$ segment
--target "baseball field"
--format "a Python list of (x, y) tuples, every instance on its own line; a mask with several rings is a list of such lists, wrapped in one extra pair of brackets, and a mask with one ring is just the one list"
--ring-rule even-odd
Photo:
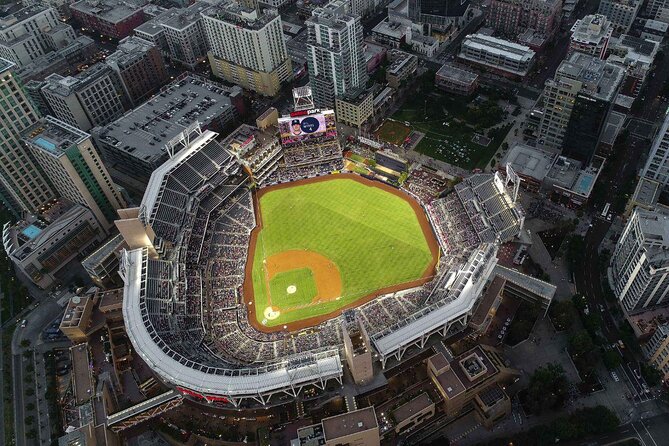
[(251, 321), (257, 328), (266, 331), (282, 330), (284, 326), (291, 330), (314, 325), (335, 315), (344, 309), (359, 305), (381, 294), (418, 285), (430, 279), (438, 259), (438, 245), (421, 207), (405, 194), (391, 187), (351, 174), (339, 174), (265, 188), (256, 193), (256, 213), (258, 225), (252, 234), (244, 288), (244, 294)]

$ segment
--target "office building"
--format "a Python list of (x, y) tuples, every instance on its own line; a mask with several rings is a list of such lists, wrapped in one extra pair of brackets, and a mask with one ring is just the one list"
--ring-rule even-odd
[(17, 269), (26, 275), (34, 284), (43, 289), (50, 287), (56, 279), (55, 275), (80, 255), (86, 252), (103, 239), (103, 234), (93, 213), (87, 207), (72, 203), (65, 199), (59, 199), (45, 203), (38, 214), (31, 214), (13, 225), (5, 224), (2, 235), (5, 252)]
[(0, 56), (13, 62), (18, 66), (23, 66), (55, 49), (68, 43), (76, 37), (71, 26), (60, 23), (55, 9), (36, 4), (31, 6), (27, 6), (4, 17), (0, 18)]
[(380, 440), (379, 428), (374, 407), (373, 406), (362, 409), (354, 410), (343, 414), (325, 418), (318, 424), (301, 428), (297, 432), (297, 439), (292, 439), (291, 444), (305, 445), (317, 445), (330, 446), (349, 445), (380, 446)]
[(648, 39), (661, 43), (666, 35), (669, 28), (669, 21), (662, 21), (649, 19), (644, 21), (640, 37), (644, 39)]
[(157, 19), (164, 30), (164, 35), (168, 48), (170, 58), (173, 62), (193, 70), (198, 64), (206, 61), (207, 50), (208, 48), (204, 28), (204, 21), (202, 16), (202, 12), (212, 5), (202, 2), (197, 2), (186, 8), (182, 8), (174, 11), (170, 10), (164, 15), (162, 15)]
[(73, 73), (77, 67), (83, 62), (91, 59), (97, 51), (97, 47), (94, 41), (90, 38), (86, 36), (78, 36), (66, 46), (62, 48), (48, 53), (33, 60), (28, 64), (17, 69), (16, 73), (26, 85), (32, 80), (42, 81), (49, 75), (55, 73), (64, 75)]
[(213, 74), (231, 83), (267, 96), (275, 96), (279, 91), (282, 84), (290, 80), (292, 75), (291, 61), (287, 53), (282, 28), (281, 18), (275, 10), (261, 10), (247, 8), (229, 0), (219, 5), (213, 6), (203, 12), (204, 28), (210, 50), (208, 54)]
[(119, 275), (119, 261), (123, 249), (129, 248), (120, 234), (116, 234), (103, 242), (100, 246), (81, 261), (81, 264), (95, 285), (101, 288), (106, 289), (122, 287), (124, 283)]
[(46, 78), (46, 82), (41, 91), (45, 100), (57, 118), (84, 131), (89, 131), (93, 126), (105, 125), (122, 115), (124, 111), (124, 104), (127, 100), (119, 79), (113, 71), (111, 67), (103, 63), (99, 63), (74, 76), (64, 76), (57, 74), (52, 74)]
[(145, 21), (145, 16), (143, 8), (148, 2), (145, 0), (81, 0), (70, 5), (70, 9), (73, 17), (81, 26), (105, 36), (120, 40), (130, 35), (134, 29)]
[(336, 118), (338, 122), (341, 122), (349, 126), (361, 129), (364, 123), (368, 121), (373, 116), (374, 112), (373, 101), (374, 103), (374, 95), (371, 91), (364, 89), (359, 89), (354, 91), (348, 92), (343, 95), (336, 98), (335, 103)]
[(612, 35), (613, 28), (609, 20), (604, 15), (589, 15), (577, 21), (572, 25), (569, 52), (580, 52), (592, 55), (597, 57), (603, 59), (607, 50), (609, 41)]
[(23, 133), (23, 141), (30, 149), (38, 162), (60, 195), (91, 210), (104, 234), (108, 233), (117, 217), (116, 210), (127, 206), (124, 199), (113, 183), (109, 174), (92, 142), (90, 135), (49, 115)]
[(548, 37), (552, 36), (559, 27), (562, 7), (562, 0), (491, 0), (486, 21), (487, 26), (502, 34), (511, 38), (515, 38), (529, 30), (534, 30)]
[(84, 296), (74, 296), (69, 300), (59, 326), (59, 328), (66, 337), (75, 344), (87, 341), (87, 334), (91, 321), (91, 317), (93, 309), (94, 303), (93, 295), (86, 295)]
[(478, 86), (478, 75), (475, 73), (450, 63), (442, 65), (437, 72), (435, 78), (435, 85), (439, 88), (451, 93), (467, 96), (473, 94)]
[(18, 78), (13, 73), (15, 66), (12, 62), (0, 58), (0, 202), (16, 216), (20, 215), (25, 211), (34, 212), (43, 204), (55, 196), (51, 186), (30, 154), (20, 143), (21, 134), (38, 120), (38, 114)]
[(392, 49), (387, 52), (387, 57), (390, 63), (386, 70), (386, 79), (389, 86), (393, 88), (398, 88), (405, 85), (414, 77), (418, 66), (418, 60), (417, 56), (396, 49)]
[[(428, 374), (443, 399), (443, 408), (446, 415), (450, 417), (459, 413), (471, 402), (476, 415), (482, 423), (491, 426), (511, 413), (511, 406), (509, 398), (500, 386), (500, 383), (508, 383), (520, 375), (518, 371), (507, 366), (501, 352), (491, 347), (480, 345), (456, 357), (452, 357), (446, 352), (437, 353), (428, 359)], [(496, 398), (490, 398), (489, 392), (495, 393)]]
[(431, 29), (444, 30), (451, 26), (456, 27), (462, 27), (472, 16), (469, 0), (408, 0), (408, 16), (412, 21), (426, 26)]
[(661, 305), (666, 305), (669, 292), (669, 216), (657, 211), (652, 211), (636, 208), (630, 217), (617, 243), (611, 259), (611, 269), (612, 287), (615, 295), (625, 312), (630, 314), (640, 312)]
[(615, 31), (619, 34), (628, 32), (636, 17), (642, 4), (642, 0), (601, 0), (598, 9), (598, 13), (607, 17), (612, 24)]
[(669, 380), (669, 324), (665, 323), (658, 326), (651, 337), (646, 343), (642, 345), (642, 350), (650, 365), (656, 368), (661, 373), (663, 382)]
[(161, 53), (155, 45), (135, 36), (131, 36), (121, 40), (116, 51), (105, 58), (105, 63), (111, 67), (121, 81), (125, 94), (133, 106), (139, 105), (159, 90), (165, 84), (170, 80)]
[[(564, 155), (588, 163), (594, 154), (601, 131), (624, 77), (624, 71), (621, 67), (601, 60), (591, 55), (577, 52), (572, 54), (560, 64), (553, 79), (546, 80), (542, 98), (544, 111), (538, 130), (538, 142), (541, 147), (556, 150), (562, 149)], [(572, 112), (576, 106), (577, 112), (572, 120)], [(564, 137), (568, 133), (567, 141)]]
[(95, 128), (91, 132), (115, 181), (130, 191), (143, 193), (151, 173), (168, 159), (169, 155), (167, 146), (170, 141), (182, 132), (198, 123), (201, 128), (222, 131), (227, 129), (239, 115), (244, 115), (244, 105), (242, 91), (238, 86), (229, 88), (191, 74), (185, 74), (166, 86), (150, 100), (132, 110), (108, 125)]
[(505, 40), (482, 34), (472, 34), (465, 37), (462, 43), (458, 57), (461, 61), (465, 61), (505, 76), (524, 78), (528, 74), (534, 63), (536, 53), (528, 47)]
[(659, 43), (652, 40), (643, 39), (624, 34), (617, 38), (612, 39), (609, 46), (607, 62), (622, 66), (625, 70), (625, 76), (620, 91), (624, 95), (636, 98), (640, 92), (651, 70), (659, 48)]
[(275, 119), (279, 119), (276, 109), (270, 109), (269, 114), (277, 114), (272, 125), (263, 126), (264, 114), (256, 120), (257, 126), (243, 124), (222, 140), (221, 145), (227, 149), (239, 162), (250, 176), (255, 184), (262, 185), (277, 169), (283, 154), (279, 140)]
[(405, 431), (413, 429), (433, 417), (436, 411), (436, 406), (430, 397), (428, 393), (424, 392), (414, 398), (391, 411), (392, 417), (395, 424), (395, 433), (399, 434)]
[(311, 87), (316, 107), (332, 108), (335, 104), (335, 98), (344, 96), (365, 87), (368, 78), (367, 74), (364, 54), (363, 29), (359, 17), (350, 14), (348, 4), (345, 0), (336, 0), (320, 8), (316, 8), (306, 23), (309, 31), (308, 46), (308, 64)]
[(647, 160), (641, 176), (659, 183), (665, 188), (669, 183), (669, 113), (665, 114), (663, 123), (655, 137)]

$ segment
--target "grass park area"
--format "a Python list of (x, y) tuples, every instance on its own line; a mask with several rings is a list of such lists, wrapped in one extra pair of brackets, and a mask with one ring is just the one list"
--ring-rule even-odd
[[(426, 134), (414, 150), (429, 156), (469, 170), (486, 167), (509, 131), (511, 125), (502, 125), (507, 114), (498, 104), (499, 99), (494, 92), (485, 92), (470, 98), (450, 94), (434, 88), (433, 77), (426, 75), (421, 81), (417, 92), (409, 96), (403, 105), (392, 117), (392, 121), (386, 121), (377, 133), (378, 137), (392, 143), (397, 144), (396, 139), (401, 144), (408, 134), (409, 129)], [(487, 136), (491, 140), (487, 146), (473, 142), (477, 135)], [(407, 135), (402, 135), (402, 130), (407, 131)]]
[(429, 245), (417, 214), (407, 199), (358, 176), (338, 175), (312, 182), (300, 183), (267, 190), (260, 194), (259, 201), (262, 226), (255, 241), (252, 268), (252, 290), (256, 319), (262, 326), (273, 327), (297, 323), (312, 318), (325, 316), (388, 287), (399, 287), (429, 274), (436, 260), (434, 246)]

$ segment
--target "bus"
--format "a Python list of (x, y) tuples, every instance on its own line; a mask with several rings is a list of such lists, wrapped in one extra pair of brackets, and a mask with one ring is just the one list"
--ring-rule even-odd
[(610, 207), (610, 203), (606, 203), (601, 214), (601, 215), (604, 219), (607, 215), (609, 211)]

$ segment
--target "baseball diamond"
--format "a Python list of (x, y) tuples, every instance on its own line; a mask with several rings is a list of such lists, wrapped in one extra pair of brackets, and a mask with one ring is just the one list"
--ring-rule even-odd
[(252, 232), (244, 285), (244, 293), (251, 323), (261, 331), (293, 330), (317, 324), (338, 314), (344, 309), (360, 305), (379, 295), (424, 284), (433, 276), (438, 257), (438, 244), (422, 209), (412, 198), (392, 187), (354, 175), (342, 174), (293, 182), (261, 189), (255, 196), (258, 226)]

